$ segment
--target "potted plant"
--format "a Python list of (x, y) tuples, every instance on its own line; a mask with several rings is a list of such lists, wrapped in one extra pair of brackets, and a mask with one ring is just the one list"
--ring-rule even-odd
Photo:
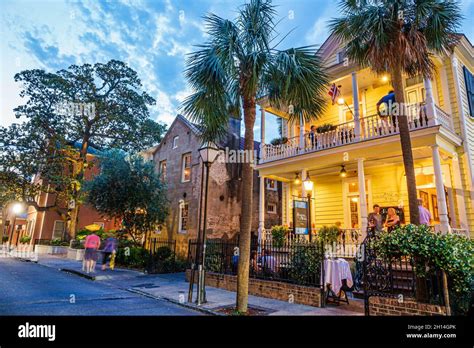
[(316, 132), (319, 134), (324, 133), (338, 129), (336, 128), (338, 127), (331, 124), (327, 123), (322, 125), (321, 125), (316, 128)]
[(2, 243), (6, 243), (8, 241), (9, 237), (6, 235), (5, 234), (2, 238)]
[(275, 146), (285, 144), (288, 142), (288, 138), (286, 137), (282, 137), (280, 138), (276, 138), (272, 140), (271, 140), (270, 144)]

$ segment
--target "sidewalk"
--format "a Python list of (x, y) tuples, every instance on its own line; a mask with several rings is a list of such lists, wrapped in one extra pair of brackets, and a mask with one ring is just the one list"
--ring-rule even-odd
[[(50, 255), (39, 255), (38, 264), (83, 276), (89, 279), (122, 287), (130, 291), (154, 298), (164, 299), (187, 307), (217, 314), (215, 310), (225, 307), (235, 305), (236, 293), (218, 288), (206, 287), (207, 303), (200, 306), (187, 302), (189, 283), (185, 281), (184, 273), (162, 274), (146, 274), (139, 271), (117, 268), (113, 271), (100, 271), (100, 264), (96, 268), (96, 272), (88, 275), (82, 271), (82, 262)], [(342, 304), (338, 306), (328, 306), (324, 308), (320, 308), (277, 300), (249, 295), (249, 306), (265, 311), (265, 315), (313, 315), (317, 316), (364, 315), (364, 304), (362, 300), (356, 299), (350, 299), (350, 305)], [(196, 296), (196, 284), (194, 289), (193, 300)]]

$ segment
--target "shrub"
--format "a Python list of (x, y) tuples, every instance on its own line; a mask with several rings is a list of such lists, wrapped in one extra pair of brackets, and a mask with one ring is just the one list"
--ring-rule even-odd
[(8, 241), (9, 237), (6, 235), (2, 237), (2, 242), (4, 243)]
[(340, 232), (339, 228), (336, 226), (324, 226), (319, 229), (317, 236), (319, 240), (325, 244), (331, 244), (337, 241), (338, 235), (339, 237)]
[(23, 244), (27, 244), (31, 241), (31, 237), (29, 236), (25, 236), (21, 237), (19, 241), (21, 241), (19, 242)]
[(273, 246), (277, 247), (281, 247), (284, 245), (285, 239), (289, 231), (287, 227), (278, 225), (279, 226), (273, 226), (271, 230), (272, 238), (272, 242)]
[(292, 257), (290, 261), (289, 274), (290, 277), (295, 283), (303, 285), (309, 284), (313, 284), (315, 280), (319, 282), (320, 273), (322, 257), (322, 249), (316, 244), (311, 244), (309, 245), (295, 245), (294, 248)]
[(141, 247), (133, 246), (127, 246), (125, 247), (119, 247), (117, 252), (116, 259), (116, 264), (131, 268), (144, 269), (146, 266), (149, 259), (149, 251)]
[(398, 228), (390, 233), (382, 233), (375, 242), (375, 247), (378, 253), (387, 260), (404, 256), (410, 256), (414, 262), (415, 272), (418, 277), (426, 277), (432, 274), (437, 269), (444, 270), (449, 279), (450, 288), (456, 296), (463, 296), (472, 292), (472, 279), (474, 275), (474, 241), (462, 236), (451, 234), (440, 234), (434, 233), (425, 225), (416, 226), (411, 224), (406, 226)]

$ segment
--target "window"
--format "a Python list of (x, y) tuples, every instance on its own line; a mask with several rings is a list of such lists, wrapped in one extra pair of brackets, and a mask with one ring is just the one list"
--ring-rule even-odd
[(186, 153), (188, 154), (184, 154), (182, 160), (182, 182), (189, 182), (191, 179), (191, 153)]
[(186, 233), (188, 229), (188, 225), (189, 207), (188, 203), (183, 201), (180, 201), (179, 210), (179, 233)]
[(267, 212), (271, 214), (275, 214), (277, 213), (277, 209), (276, 204), (272, 203), (268, 203), (267, 208)]
[(65, 224), (64, 221), (60, 220), (56, 220), (54, 223), (53, 233), (52, 235), (52, 239), (58, 239), (62, 240), (65, 228)]
[(179, 136), (175, 136), (173, 139), (173, 149), (177, 148), (178, 146), (178, 144)]
[(33, 237), (35, 224), (35, 220), (30, 220), (29, 222), (28, 220), (29, 226), (27, 228), (27, 232), (28, 236)]
[(163, 181), (166, 180), (166, 174), (167, 164), (166, 160), (164, 160), (160, 162), (159, 170), (160, 172), (161, 178)]
[(344, 63), (344, 66), (348, 66), (346, 64), (348, 63), (347, 58), (347, 54), (345, 49), (338, 51), (336, 55), (336, 64)]
[(276, 191), (277, 189), (277, 185), (276, 180), (271, 179), (267, 179), (267, 189)]
[(465, 66), (463, 67), (466, 90), (467, 97), (469, 108), (470, 116), (474, 118), (474, 76)]

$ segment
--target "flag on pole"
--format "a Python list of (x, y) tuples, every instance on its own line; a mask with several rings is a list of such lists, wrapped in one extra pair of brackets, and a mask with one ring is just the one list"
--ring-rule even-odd
[(337, 84), (333, 83), (328, 93), (331, 98), (332, 102), (332, 104), (333, 106), (336, 100), (339, 97), (340, 93), (340, 89), (335, 85)]

